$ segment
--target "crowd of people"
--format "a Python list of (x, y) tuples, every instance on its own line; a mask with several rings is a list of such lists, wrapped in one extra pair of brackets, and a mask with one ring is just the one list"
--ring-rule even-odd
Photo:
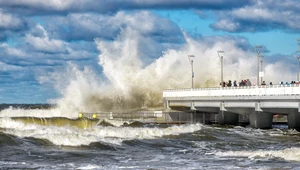
[[(241, 80), (238, 84), (236, 80), (233, 81), (233, 82), (230, 80), (226, 82), (225, 81), (219, 84), (223, 87), (231, 87), (246, 86), (253, 86), (251, 85), (255, 86), (257, 84), (253, 83), (253, 85), (249, 79), (245, 80)], [(279, 85), (289, 85), (300, 84), (300, 82), (298, 81), (291, 81), (290, 83), (288, 82), (285, 83), (282, 81), (277, 84)], [(262, 86), (265, 85), (266, 85), (266, 83), (264, 80), (261, 84)], [(272, 81), (271, 83), (270, 81), (269, 85), (273, 85)]]
[(219, 84), (223, 87), (230, 87), (235, 86), (233, 87), (242, 86), (251, 86), (252, 84), (250, 80), (248, 79), (246, 80), (241, 80), (241, 82), (237, 83), (236, 79), (235, 81), (234, 79), (233, 84), (231, 80), (227, 81), (229, 82), (223, 82)]

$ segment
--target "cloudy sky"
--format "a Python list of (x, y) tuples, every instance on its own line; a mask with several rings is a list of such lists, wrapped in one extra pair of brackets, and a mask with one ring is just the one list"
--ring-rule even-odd
[[(0, 103), (44, 103), (56, 99), (80, 89), (103, 84), (118, 84), (120, 88), (124, 90), (124, 81), (132, 81), (128, 75), (139, 74), (143, 73), (149, 77), (159, 77), (158, 68), (165, 72), (171, 71), (158, 67), (159, 63), (163, 65), (162, 58), (168, 61), (172, 60), (171, 56), (184, 57), (182, 61), (187, 59), (186, 53), (192, 53), (199, 58), (198, 76), (203, 72), (208, 76), (210, 70), (219, 68), (216, 50), (224, 50), (228, 57), (235, 55), (228, 64), (238, 68), (249, 60), (256, 64), (255, 52), (253, 46), (263, 45), (265, 71), (269, 70), (269, 77), (272, 77), (272, 70), (283, 67), (280, 79), (288, 77), (287, 81), (291, 81), (297, 67), (296, 53), (298, 49), (297, 40), (300, 36), (300, 4), (298, 0), (165, 0), (49, 0), (0, 0)], [(207, 69), (204, 56), (213, 58), (209, 62), (215, 62), (217, 66), (212, 65)], [(175, 67), (175, 62), (171, 72), (180, 74), (181, 66)], [(239, 81), (243, 75), (236, 73), (230, 74), (229, 78), (236, 76)], [(79, 78), (83, 79), (89, 76), (94, 77), (82, 84)], [(154, 76), (144, 70), (155, 70), (157, 75)], [(249, 66), (248, 70), (256, 70), (255, 66)], [(184, 87), (178, 82), (173, 87)], [(201, 87), (206, 85), (196, 82), (196, 86)], [(219, 75), (218, 71), (210, 76)], [(237, 62), (238, 58), (247, 57)], [(184, 67), (189, 67), (187, 60)], [(255, 71), (250, 76), (256, 77)], [(172, 88), (170, 85), (161, 88)], [(176, 79), (176, 75), (174, 74), (172, 78)], [(161, 76), (161, 80), (167, 77)], [(287, 76), (283, 74), (286, 70)]]

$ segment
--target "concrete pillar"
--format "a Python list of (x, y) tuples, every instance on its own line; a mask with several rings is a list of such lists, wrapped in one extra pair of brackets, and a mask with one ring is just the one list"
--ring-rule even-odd
[(260, 112), (256, 111), (249, 113), (249, 118), (250, 124), (252, 127), (257, 128), (265, 129), (272, 128), (273, 116), (273, 114), (269, 113)]
[(300, 113), (296, 111), (294, 112), (290, 112), (287, 117), (288, 124), (289, 128), (296, 129), (300, 129)]
[(228, 125), (237, 125), (239, 120), (238, 118), (239, 118), (238, 114), (233, 113), (224, 111), (220, 110), (222, 111), (219, 111), (218, 116), (218, 123), (221, 125), (227, 124)]
[(164, 105), (166, 110), (171, 110), (169, 106), (169, 101), (165, 99), (164, 100)]

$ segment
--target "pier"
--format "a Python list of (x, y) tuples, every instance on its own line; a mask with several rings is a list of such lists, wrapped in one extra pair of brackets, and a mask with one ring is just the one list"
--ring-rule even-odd
[(237, 125), (241, 118), (247, 117), (251, 126), (257, 128), (271, 128), (272, 126), (274, 114), (287, 116), (287, 123), (290, 128), (300, 128), (300, 84), (294, 84), (290, 85), (275, 85), (253, 86), (231, 87), (205, 88), (174, 89), (163, 90), (163, 98), (166, 110), (174, 110), (194, 112), (200, 114), (210, 114), (210, 117), (217, 117), (217, 122), (220, 124)]

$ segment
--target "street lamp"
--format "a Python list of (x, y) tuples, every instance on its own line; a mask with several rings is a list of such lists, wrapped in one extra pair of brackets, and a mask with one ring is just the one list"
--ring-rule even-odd
[[(262, 74), (263, 74), (263, 57), (265, 56), (261, 56), (260, 64), (261, 68), (260, 70), (261, 74)], [(262, 75), (261, 76), (261, 84), (263, 81), (263, 75)]]
[(219, 57), (221, 62), (221, 86), (223, 86), (223, 55), (220, 56), (220, 53), (226, 53), (223, 51), (217, 51)]
[(189, 61), (191, 65), (192, 81), (192, 89), (193, 87), (193, 80), (194, 76), (193, 67), (193, 58), (196, 56), (192, 55), (188, 55)]
[(297, 59), (298, 59), (298, 63), (297, 74), (297, 80), (299, 83), (299, 72), (300, 60), (300, 56), (298, 56)]
[(255, 46), (255, 51), (257, 52), (258, 64), (257, 78), (257, 85), (259, 86), (260, 85), (259, 80), (260, 65), (260, 52), (261, 51), (257, 50), (262, 48), (262, 46)]
[[(300, 60), (300, 56), (298, 56), (297, 59), (298, 59), (298, 63), (297, 74), (297, 81), (299, 81), (299, 72)], [(297, 39), (297, 44), (299, 47), (297, 51), (299, 54), (300, 50), (300, 43), (299, 45), (300, 39)]]

